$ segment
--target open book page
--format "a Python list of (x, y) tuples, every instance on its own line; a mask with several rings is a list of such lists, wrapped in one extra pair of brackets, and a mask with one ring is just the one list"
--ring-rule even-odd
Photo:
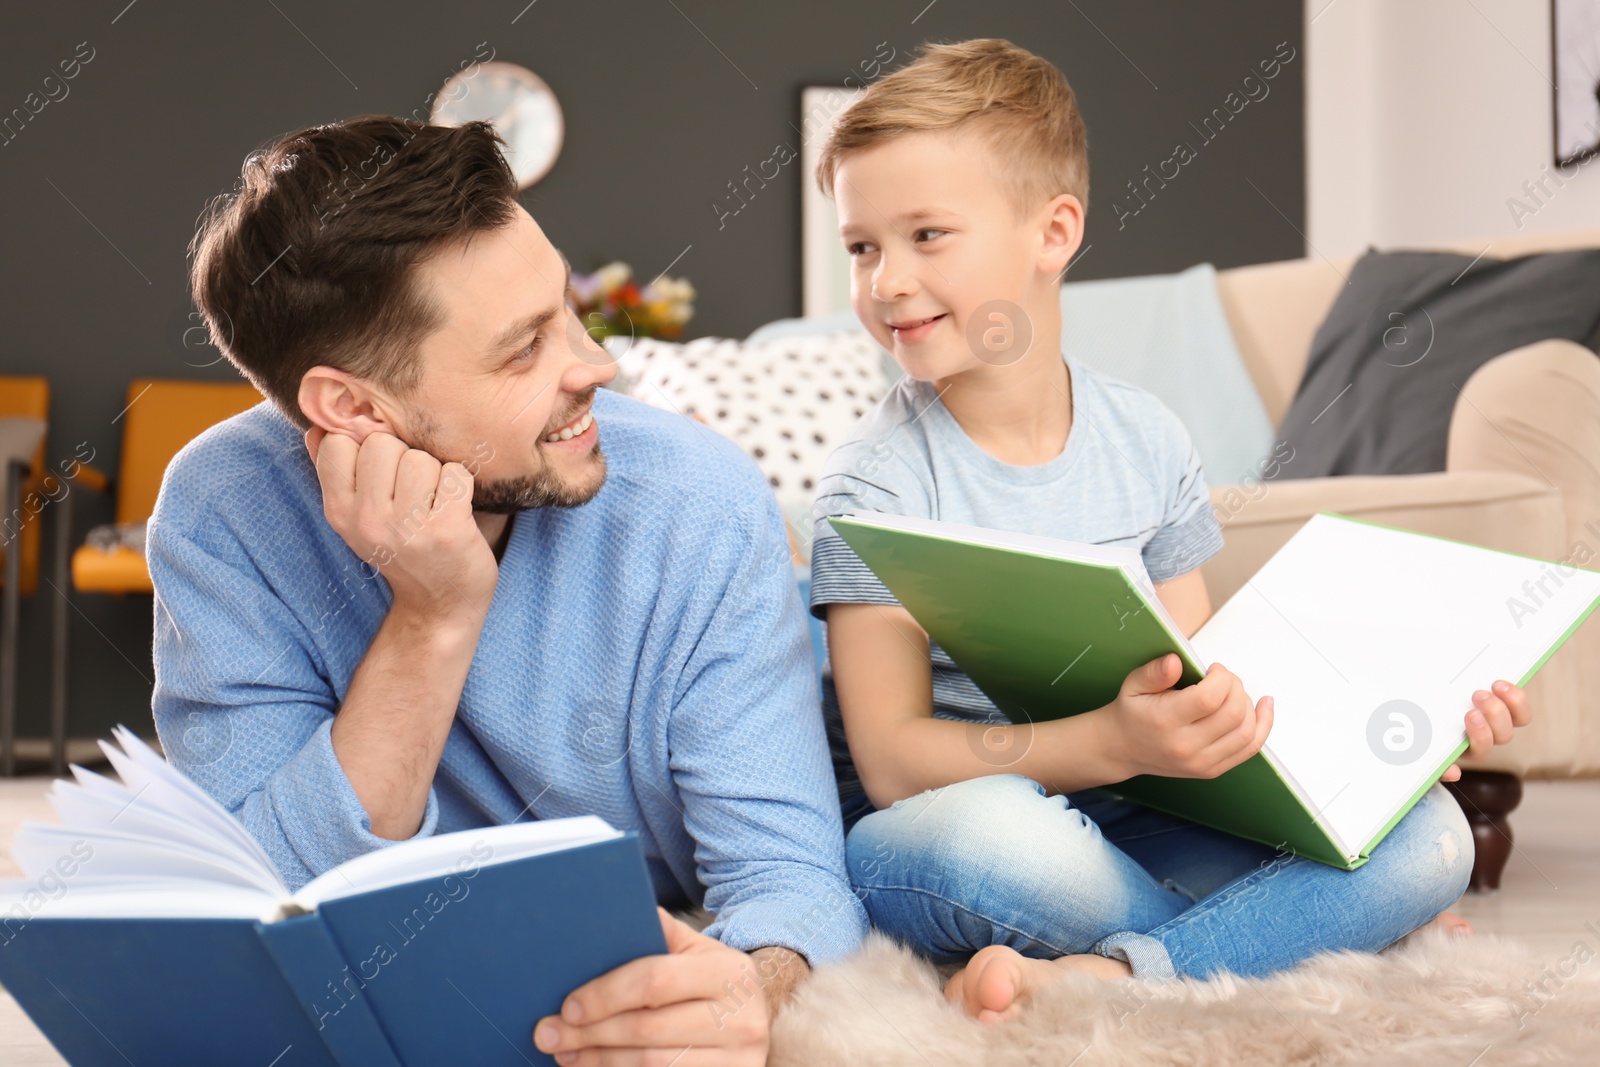
[(310, 911), (320, 903), (376, 889), (454, 873), (470, 874), (482, 867), (620, 837), (622, 833), (597, 816), (578, 816), (457, 831), (382, 849), (353, 858), (306, 884), (292, 898), (292, 903)]
[(0, 930), (8, 920), (102, 918), (262, 919), (278, 907), (278, 899), (255, 890), (191, 879), (167, 878), (130, 882), (60, 878), (49, 880), (24, 878), (0, 881)]
[[(127, 789), (142, 803), (146, 802), (229, 841), (245, 854), (253, 856), (261, 869), (277, 875), (275, 866), (265, 852), (239, 821), (231, 816), (227, 810), (124, 726), (113, 729), (113, 735), (123, 748), (121, 752), (103, 740), (99, 743)], [(280, 879), (278, 884), (282, 891), (288, 892)]]
[[(75, 871), (74, 884), (90, 881), (136, 881), (154, 878), (179, 878), (249, 889), (272, 899), (283, 892), (271, 884), (263, 885), (259, 872), (244, 867), (221, 852), (183, 842), (130, 833), (117, 828), (98, 829), (28, 821), (19, 828), (11, 846), (12, 857), (27, 878), (41, 879), (65, 860)], [(80, 860), (73, 865), (68, 858)]]
[(398, 843), (352, 859), (308, 883), (293, 898), (266, 854), (226, 810), (130, 732), (119, 726), (116, 735), (122, 750), (101, 742), (123, 781), (117, 782), (74, 765), (75, 782), (58, 778), (47, 795), (61, 822), (23, 822), (10, 849), (25, 877), (0, 883), (0, 915), (20, 906), (24, 915), (44, 917), (266, 917), (278, 915), (286, 902), (311, 911), (321, 901), (452, 873), (472, 873), (476, 868), (620, 837), (621, 833), (596, 816), (524, 822), (462, 831)]
[[(1407, 800), (1440, 771), (1446, 758), (1466, 738), (1463, 720), (1474, 692), (1501, 678), (1520, 683), (1600, 596), (1600, 574), (1569, 568), (1559, 585), (1547, 576), (1558, 569), (1545, 562), (1323, 514), (1313, 518), (1197, 632), (1192, 642), (1201, 654), (1238, 674), (1251, 698), (1275, 697), (1275, 721), (1264, 751), (1301, 790), (1308, 806), (1352, 858), (1361, 851)], [(1542, 578), (1547, 595), (1528, 613), (1514, 607)]]
[(231, 838), (219, 838), (197, 825), (152, 805), (140, 802), (121, 785), (74, 764), (75, 782), (57, 779), (46, 797), (63, 825), (84, 830), (92, 829), (159, 839), (181, 844), (230, 860), (237, 869), (249, 873), (250, 882), (265, 892), (280, 896), (283, 889), (276, 870), (260, 863), (254, 854), (239, 847)]

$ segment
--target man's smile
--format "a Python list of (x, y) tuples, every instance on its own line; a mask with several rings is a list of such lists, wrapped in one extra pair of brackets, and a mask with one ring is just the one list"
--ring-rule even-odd
[(570, 442), (580, 443), (584, 445), (591, 443), (588, 439), (593, 436), (590, 432), (594, 425), (592, 404), (578, 417), (557, 430), (546, 434), (543, 441), (548, 444), (560, 444)]

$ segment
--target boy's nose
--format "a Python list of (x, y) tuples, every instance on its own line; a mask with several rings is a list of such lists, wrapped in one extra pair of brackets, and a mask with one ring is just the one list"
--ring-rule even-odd
[(886, 253), (881, 257), (880, 266), (873, 279), (872, 297), (879, 302), (889, 303), (912, 294), (917, 288), (913, 259), (917, 256), (913, 250), (894, 255)]

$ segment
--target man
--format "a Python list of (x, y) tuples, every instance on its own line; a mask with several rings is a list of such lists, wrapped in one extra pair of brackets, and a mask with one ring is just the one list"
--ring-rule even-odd
[(564, 1063), (637, 1063), (645, 1048), (683, 1063), (763, 1063), (771, 1014), (813, 965), (845, 955), (865, 935), (866, 917), (845, 876), (836, 790), (819, 715), (816, 684), (780, 513), (760, 473), (733, 445), (701, 426), (600, 389), (616, 372), (570, 311), (567, 263), (515, 199), (515, 184), (487, 123), (444, 128), (386, 116), (366, 116), (290, 134), (246, 159), (238, 192), (213, 204), (193, 243), (193, 295), (225, 354), (269, 400), (197, 437), (170, 465), (147, 535), (155, 601), (155, 725), (173, 762), (237, 815), (295, 887), (351, 857), (402, 840), (468, 827), (591, 813), (641, 836), (661, 905), (702, 904), (715, 918), (701, 935), (661, 910), (670, 954), (636, 960), (579, 989), (535, 1029), (534, 1043)]

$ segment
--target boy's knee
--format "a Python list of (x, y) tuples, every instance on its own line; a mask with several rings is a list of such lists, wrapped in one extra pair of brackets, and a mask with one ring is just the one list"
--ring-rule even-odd
[(846, 848), (852, 882), (868, 882), (898, 857), (901, 862), (928, 870), (946, 869), (971, 864), (1002, 870), (1039, 850), (1041, 818), (1047, 817), (1051, 802), (1039, 785), (1023, 775), (1005, 774), (982, 776), (918, 794), (861, 818), (847, 837)]
[(1412, 813), (1421, 819), (1409, 838), (1412, 842), (1411, 870), (1413, 875), (1415, 891), (1441, 912), (1461, 897), (1470, 882), (1475, 852), (1470, 824), (1453, 795), (1441, 784), (1435, 784), (1414, 807)]

